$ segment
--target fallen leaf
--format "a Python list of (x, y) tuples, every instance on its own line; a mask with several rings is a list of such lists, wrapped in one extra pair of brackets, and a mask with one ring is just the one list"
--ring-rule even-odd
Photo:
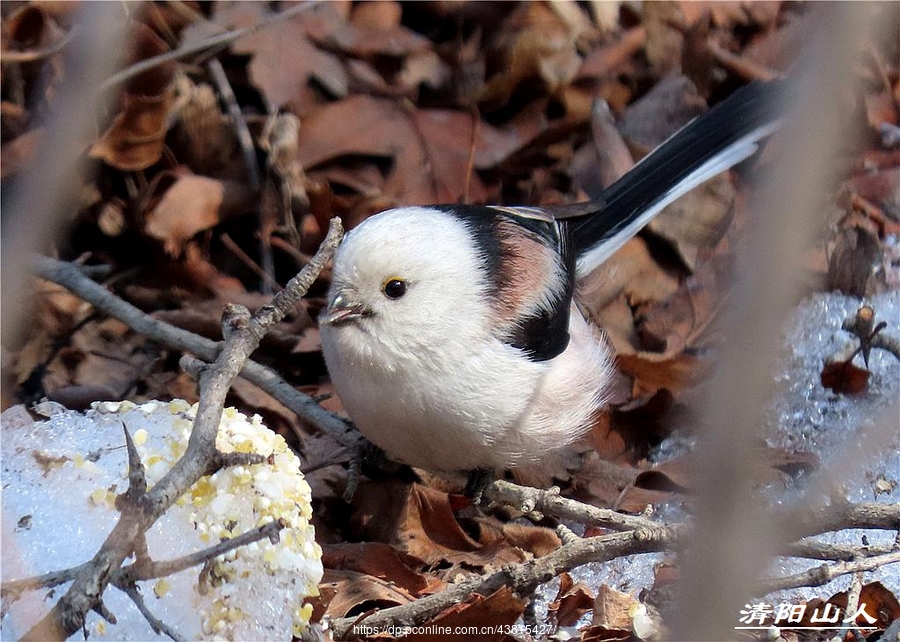
[(736, 193), (727, 171), (712, 178), (666, 207), (648, 224), (647, 228), (670, 243), (688, 268), (692, 271), (696, 269), (701, 254), (707, 252), (722, 239), (731, 223), (731, 210)]
[(420, 559), (427, 567), (448, 562), (452, 565), (463, 564), (470, 568), (525, 561), (525, 552), (510, 546), (505, 541), (497, 541), (485, 546), (474, 539), (465, 531), (457, 520), (448, 493), (418, 484), (404, 484), (395, 480), (368, 484), (359, 488), (354, 499), (356, 528), (370, 540), (388, 543), (404, 553)]
[(370, 575), (389, 582), (402, 588), (414, 596), (435, 589), (435, 582), (430, 578), (412, 569), (419, 565), (419, 560), (412, 558), (397, 551), (387, 544), (375, 542), (331, 544), (323, 546), (323, 555), (322, 560), (325, 567), (332, 570), (348, 570)]
[(685, 18), (679, 3), (672, 0), (666, 0), (649, 3), (643, 7), (642, 24), (646, 31), (646, 38), (645, 53), (655, 76), (664, 76), (669, 72), (677, 68), (682, 56), (683, 35), (679, 27), (685, 26)]
[(401, 57), (427, 49), (431, 43), (428, 39), (400, 24), (402, 8), (399, 3), (389, 2), (362, 2), (353, 7), (349, 22), (342, 22), (335, 28), (324, 34), (310, 33), (314, 39), (329, 50), (338, 50), (357, 57), (391, 56)]
[(145, 216), (143, 229), (150, 236), (163, 242), (164, 249), (172, 257), (181, 256), (186, 244), (198, 232), (212, 228), (223, 220), (251, 211), (256, 203), (251, 190), (241, 183), (221, 180), (180, 172), (163, 174), (156, 185), (164, 191), (156, 204)]
[(692, 82), (685, 76), (675, 74), (666, 77), (658, 83), (646, 94), (627, 108), (620, 118), (618, 127), (623, 136), (636, 152), (635, 157), (642, 157), (654, 149), (692, 119), (706, 111), (706, 102), (698, 93)]
[[(503, 630), (513, 625), (524, 612), (527, 600), (515, 595), (510, 587), (505, 586), (486, 597), (475, 594), (462, 603), (452, 606), (427, 623), (437, 630), (453, 631), (464, 627), (476, 630), (481, 627), (490, 627), (495, 633), (477, 635), (478, 640), (503, 640), (507, 637)], [(445, 635), (422, 633), (414, 633), (403, 638), (410, 642), (436, 642), (443, 639), (452, 642), (460, 639), (459, 634), (449, 633)]]
[[(384, 186), (384, 194), (395, 202), (406, 205), (456, 202), (465, 190), (473, 123), (470, 114), (461, 111), (408, 109), (390, 100), (358, 95), (321, 108), (303, 121), (299, 136), (299, 160), (308, 171), (323, 163), (345, 156), (373, 156), (391, 159), (393, 163)], [(520, 143), (516, 133), (506, 133), (480, 122), (475, 140), (475, 168), (492, 165)], [(470, 185), (470, 199), (477, 202), (486, 199), (487, 191), (475, 174)]]
[(325, 614), (333, 618), (337, 618), (360, 615), (374, 609), (382, 609), (409, 603), (415, 599), (414, 595), (390, 582), (362, 573), (345, 570), (326, 569), (319, 589), (323, 594), (333, 596), (324, 609)]
[[(123, 171), (134, 171), (147, 169), (161, 158), (168, 126), (168, 114), (174, 98), (173, 80), (176, 62), (168, 61), (139, 74), (127, 82), (120, 100), (120, 110), (110, 126), (90, 150), (91, 156), (102, 160), (109, 165)], [(137, 22), (133, 28), (133, 48), (130, 60), (131, 65), (170, 50), (167, 44), (146, 25)]]
[(632, 608), (640, 604), (633, 596), (616, 590), (604, 584), (600, 586), (593, 604), (594, 615), (593, 613), (592, 626), (600, 626), (612, 629), (631, 630), (633, 618)]
[(823, 386), (840, 394), (858, 395), (866, 391), (869, 378), (871, 374), (868, 370), (855, 366), (849, 361), (827, 362), (820, 373), (820, 379)]
[[(309, 105), (303, 98), (311, 80), (327, 90), (330, 95), (341, 98), (348, 94), (349, 82), (344, 66), (336, 55), (317, 46), (311, 39), (311, 33), (315, 32), (321, 37), (338, 28), (343, 22), (340, 3), (325, 3), (310, 11), (279, 20), (265, 29), (241, 38), (234, 45), (235, 51), (253, 55), (249, 67), (251, 78), (273, 105), (289, 106), (294, 113), (302, 116)], [(215, 19), (218, 24), (232, 28), (248, 27), (272, 16), (265, 3), (232, 3), (216, 13)]]
[(531, 79), (542, 81), (548, 94), (553, 94), (573, 81), (582, 64), (575, 45), (577, 30), (563, 20), (547, 3), (525, 3), (518, 6), (495, 39), (498, 43), (499, 54), (505, 61), (499, 72), (490, 77), (477, 99), (486, 110), (495, 110), (500, 107), (507, 107), (510, 98), (522, 83)]
[(647, 394), (654, 394), (660, 390), (667, 390), (671, 392), (679, 392), (695, 387), (709, 376), (712, 370), (712, 363), (692, 355), (683, 353), (669, 358), (652, 358), (657, 355), (645, 353), (637, 354), (617, 354), (616, 364), (619, 369), (633, 378), (634, 382), (632, 393), (635, 397)]
[(548, 618), (564, 627), (574, 626), (586, 612), (594, 608), (594, 597), (589, 587), (582, 583), (576, 583), (568, 572), (560, 574), (560, 585), (555, 598), (548, 606)]

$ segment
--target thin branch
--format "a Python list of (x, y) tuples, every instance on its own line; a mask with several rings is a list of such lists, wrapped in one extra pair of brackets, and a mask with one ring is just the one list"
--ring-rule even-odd
[(116, 498), (117, 508), (122, 509), (117, 505), (120, 501), (132, 502), (134, 504), (138, 504), (144, 498), (147, 487), (147, 482), (145, 474), (145, 470), (136, 447), (126, 425), (123, 422), (123, 429), (126, 445), (128, 460), (128, 476), (129, 484), (125, 493)]
[(718, 42), (711, 38), (707, 42), (708, 50), (717, 63), (735, 73), (747, 81), (770, 81), (781, 77), (778, 72), (745, 56), (735, 54), (721, 46)]
[(220, 237), (222, 244), (230, 251), (234, 254), (236, 258), (261, 279), (266, 282), (266, 286), (273, 291), (278, 291), (283, 288), (274, 277), (262, 268), (232, 239), (228, 233), (223, 232)]
[(651, 531), (643, 529), (634, 531), (581, 539), (561, 547), (552, 553), (538, 559), (506, 567), (485, 577), (477, 577), (454, 584), (440, 592), (424, 597), (411, 603), (374, 612), (368, 617), (360, 618), (356, 616), (337, 619), (332, 623), (336, 639), (345, 638), (353, 625), (364, 621), (367, 627), (384, 628), (390, 625), (399, 627), (420, 624), (434, 617), (449, 607), (467, 600), (475, 593), (487, 596), (504, 587), (508, 587), (520, 594), (530, 594), (539, 585), (552, 579), (561, 573), (590, 562), (596, 562), (643, 553), (655, 552), (672, 548), (676, 537), (675, 529), (657, 527)]
[(603, 527), (618, 531), (661, 528), (660, 524), (645, 518), (619, 513), (613, 510), (600, 508), (560, 496), (559, 489), (545, 490), (521, 486), (502, 480), (495, 480), (484, 489), (484, 496), (488, 499), (514, 506), (524, 513), (538, 512), (547, 515), (587, 525)]
[(70, 582), (77, 576), (90, 566), (90, 561), (67, 569), (55, 571), (32, 577), (6, 581), (0, 584), (0, 594), (5, 599), (10, 598), (18, 600), (18, 596), (27, 591), (53, 587)]
[[(76, 265), (45, 257), (37, 257), (32, 263), (32, 270), (37, 276), (62, 286), (93, 306), (98, 310), (124, 323), (136, 332), (171, 349), (191, 353), (208, 362), (213, 361), (218, 353), (220, 343), (179, 328), (154, 318), (118, 297), (84, 275)], [(343, 419), (323, 408), (312, 398), (294, 388), (276, 373), (268, 368), (250, 360), (244, 366), (241, 376), (256, 385), (292, 411), (302, 420), (315, 427), (350, 449), (357, 449), (364, 440), (360, 433)]]
[(784, 577), (766, 580), (760, 583), (760, 595), (780, 590), (802, 587), (811, 587), (824, 585), (840, 576), (863, 571), (871, 571), (887, 565), (900, 563), (900, 550), (886, 554), (874, 556), (858, 560), (821, 565), (805, 572)]
[(138, 609), (150, 625), (152, 629), (157, 635), (161, 634), (165, 634), (171, 639), (179, 642), (187, 640), (176, 631), (154, 616), (145, 603), (139, 591), (136, 586), (129, 586), (121, 589), (134, 603)]
[(286, 526), (282, 520), (273, 521), (207, 548), (200, 551), (171, 560), (162, 562), (136, 563), (123, 568), (113, 575), (111, 582), (122, 589), (139, 581), (145, 581), (171, 575), (191, 567), (203, 564), (230, 551), (267, 538), (274, 543), (278, 540), (278, 534)]
[(788, 545), (785, 555), (792, 557), (815, 559), (826, 561), (850, 561), (890, 553), (895, 549), (891, 546), (881, 546), (877, 547), (865, 546), (856, 546), (833, 544), (806, 540), (802, 540)]
[(243, 114), (235, 96), (230, 83), (220, 62), (215, 58), (206, 63), (209, 73), (215, 85), (225, 104), (239, 143), (249, 177), (249, 186), (253, 193), (257, 194), (261, 188), (260, 177), (260, 168), (257, 160), (252, 137)]

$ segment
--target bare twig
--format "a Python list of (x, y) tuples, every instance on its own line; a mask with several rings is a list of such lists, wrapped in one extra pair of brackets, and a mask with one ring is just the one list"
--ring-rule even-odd
[(222, 244), (234, 254), (236, 258), (261, 279), (265, 281), (267, 286), (272, 291), (278, 291), (283, 288), (272, 275), (262, 268), (232, 239), (228, 233), (223, 232), (220, 237)]
[(864, 305), (859, 308), (854, 316), (843, 320), (842, 329), (853, 335), (858, 340), (858, 344), (851, 356), (861, 353), (867, 368), (872, 348), (882, 349), (890, 352), (900, 361), (900, 339), (887, 335), (882, 332), (888, 325), (884, 322), (875, 324), (875, 310), (870, 306)]
[(645, 518), (624, 514), (608, 509), (599, 508), (560, 496), (559, 489), (544, 490), (521, 486), (502, 480), (495, 480), (484, 489), (484, 496), (489, 499), (514, 506), (524, 513), (529, 513), (536, 510), (542, 514), (588, 525), (608, 528), (619, 531), (628, 530), (661, 528), (660, 524)]
[(254, 148), (253, 140), (245, 119), (221, 63), (213, 57), (207, 64), (208, 72), (225, 104), (239, 143), (249, 177), (249, 186), (254, 194), (258, 193), (261, 187), (259, 166)]
[(718, 42), (711, 38), (707, 42), (708, 50), (717, 63), (733, 72), (747, 81), (759, 80), (764, 81), (769, 81), (780, 77), (778, 72), (747, 57), (735, 54), (721, 46)]
[[(219, 350), (219, 343), (155, 319), (115, 295), (82, 274), (77, 266), (45, 257), (37, 257), (33, 262), (34, 273), (69, 290), (99, 310), (121, 321), (140, 334), (169, 348), (194, 354), (208, 362), (214, 360)], [(292, 387), (272, 370), (252, 361), (248, 361), (241, 372), (241, 376), (253, 383), (291, 410), (302, 420), (319, 429), (350, 449), (357, 449), (364, 440), (360, 433), (344, 420), (323, 408), (310, 397)]]
[(402, 626), (419, 624), (430, 619), (452, 605), (465, 601), (474, 593), (487, 596), (506, 586), (521, 594), (530, 594), (539, 584), (549, 581), (561, 573), (589, 562), (607, 560), (630, 555), (666, 550), (673, 545), (675, 535), (671, 529), (657, 527), (653, 532), (643, 529), (634, 531), (581, 539), (561, 547), (549, 555), (517, 565), (506, 567), (485, 577), (478, 577), (454, 584), (445, 590), (425, 597), (408, 604), (373, 612), (370, 616), (362, 618), (354, 617), (341, 618), (332, 623), (336, 639), (345, 638), (353, 625), (362, 622), (368, 627), (383, 628), (389, 625)]
[(792, 557), (823, 560), (840, 561), (851, 561), (857, 559), (886, 554), (895, 550), (890, 546), (856, 546), (832, 544), (806, 540), (802, 540), (788, 545), (785, 554)]
[(136, 563), (123, 568), (115, 574), (110, 582), (121, 588), (131, 585), (138, 581), (143, 581), (168, 576), (191, 567), (203, 564), (219, 556), (252, 543), (266, 539), (277, 541), (278, 533), (286, 526), (281, 520), (271, 522), (197, 552), (171, 560), (162, 562)]
[(132, 585), (121, 589), (131, 599), (157, 635), (162, 634), (166, 635), (171, 639), (179, 642), (187, 639), (176, 632), (176, 631), (154, 616), (145, 603), (137, 587)]
[(893, 552), (882, 555), (873, 556), (858, 560), (821, 565), (802, 573), (775, 579), (766, 580), (761, 583), (761, 594), (787, 589), (807, 586), (811, 587), (823, 585), (842, 575), (864, 571), (870, 571), (891, 564), (900, 563), (900, 552)]
[(8, 598), (13, 600), (26, 591), (49, 588), (70, 582), (77, 576), (90, 566), (90, 561), (77, 566), (32, 577), (6, 581), (0, 585), (0, 592), (4, 599)]

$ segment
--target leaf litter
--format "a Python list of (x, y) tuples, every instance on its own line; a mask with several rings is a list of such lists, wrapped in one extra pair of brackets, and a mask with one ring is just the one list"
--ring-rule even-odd
[[(98, 136), (84, 150), (93, 163), (58, 254), (108, 269), (103, 281), (112, 291), (164, 320), (216, 338), (222, 304), (239, 300), (257, 308), (274, 285), (287, 281), (322, 240), (329, 216), (338, 215), (350, 226), (390, 206), (464, 201), (545, 204), (583, 200), (602, 189), (666, 137), (737, 84), (790, 69), (803, 41), (799, 7), (781, 3), (624, 3), (613, 14), (597, 4), (329, 2), (261, 29), (220, 51), (158, 65), (123, 84), (111, 114), (98, 114)], [(577, 453), (519, 476), (592, 503), (638, 512), (650, 503), (666, 514), (692, 495), (689, 447), (698, 429), (692, 415), (715, 360), (715, 320), (727, 297), (733, 254), (747, 220), (745, 184), (731, 171), (678, 202), (579, 287), (586, 310), (605, 330), (618, 357), (615, 401)], [(838, 372), (838, 393), (822, 386), (822, 365), (847, 339), (838, 326), (860, 300), (823, 293), (834, 289), (869, 301), (897, 336), (898, 152), (880, 142), (885, 125), (898, 125), (898, 64), (895, 52), (870, 48), (858, 71), (863, 87), (843, 90), (864, 142), (842, 159), (841, 185), (819, 247), (797, 248), (812, 294), (792, 319), (765, 444), (758, 444), (757, 484), (768, 488), (795, 483), (830, 460), (882, 403), (898, 394), (896, 359), (881, 352), (865, 368), (858, 358)], [(242, 411), (262, 414), (310, 463), (317, 529), (329, 569), (315, 613), (341, 616), (414, 600), (469, 574), (545, 554), (559, 545), (553, 530), (471, 510), (459, 495), (460, 482), (431, 476), (364, 479), (351, 506), (341, 499), (350, 454), (262, 394), (241, 383), (232, 394)], [(35, 283), (36, 317), (23, 343), (6, 349), (3, 406), (49, 397), (77, 407), (101, 399), (194, 398), (193, 384), (177, 367), (177, 355), (102, 317), (54, 286)], [(2, 132), (4, 188), (27, 170), (41, 133), (40, 114), (59, 99), (54, 89), (69, 70), (62, 54), (74, 14), (56, 5), (26, 3), (4, 12)], [(272, 16), (266, 3), (185, 4), (168, 11), (150, 4), (132, 13), (130, 63)], [(585, 640), (621, 625), (613, 589), (635, 593), (665, 567), (628, 568), (620, 561), (564, 576), (547, 617), (563, 627), (590, 623)], [(336, 412), (343, 410), (327, 379), (314, 322), (328, 284), (322, 278), (293, 318), (283, 321), (256, 356)], [(502, 592), (459, 605), (432, 622), (515, 623), (526, 609), (521, 598)], [(244, 148), (206, 64), (211, 54), (221, 62), (253, 141)], [(896, 501), (897, 472), (876, 461), (854, 491)], [(248, 176), (247, 153), (263, 158), (261, 176)], [(831, 588), (814, 590), (806, 597), (827, 596)], [(287, 137), (272, 145), (273, 130)]]

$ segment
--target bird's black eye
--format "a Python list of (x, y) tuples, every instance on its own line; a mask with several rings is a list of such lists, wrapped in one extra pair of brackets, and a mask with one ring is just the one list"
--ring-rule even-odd
[(399, 278), (393, 277), (386, 280), (383, 285), (382, 288), (383, 293), (390, 299), (396, 300), (404, 296), (407, 291), (407, 282)]

